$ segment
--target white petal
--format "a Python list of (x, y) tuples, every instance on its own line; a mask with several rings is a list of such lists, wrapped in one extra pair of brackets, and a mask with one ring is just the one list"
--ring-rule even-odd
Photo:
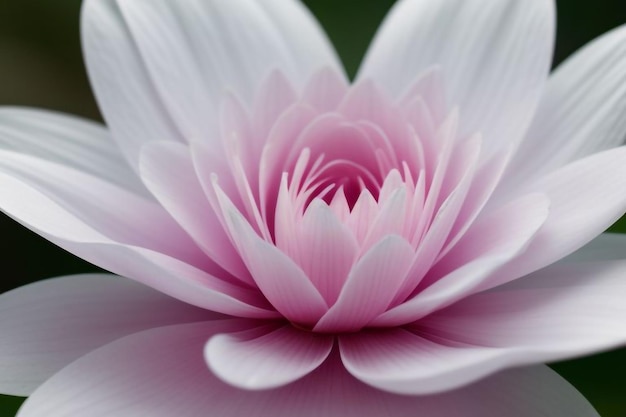
[(626, 26), (621, 26), (592, 42), (562, 64), (550, 78), (547, 87), (533, 123), (510, 168), (513, 183), (507, 183), (506, 187), (514, 187), (515, 183), (527, 181), (582, 157), (623, 144), (626, 136)]
[(471, 346), (485, 346), (498, 352), (498, 357), (488, 360), (489, 364), (476, 358), (484, 367), (497, 368), (566, 359), (626, 345), (626, 283), (623, 279), (626, 273), (626, 261), (615, 261), (557, 264), (494, 290), (474, 295), (421, 320), (419, 324), (421, 331), (449, 340)]
[(441, 67), (448, 104), (459, 107), (463, 116), (462, 133), (469, 134), (480, 131), (484, 134), (487, 150), (517, 142), (526, 130), (536, 108), (550, 67), (554, 34), (554, 4), (548, 0), (535, 0), (520, 2), (516, 0), (403, 0), (396, 3), (376, 37), (366, 57), (358, 78), (373, 78), (398, 97), (408, 89), (416, 76), (434, 65)]
[(12, 151), (36, 157), (76, 169), (140, 194), (148, 195), (144, 187), (130, 168), (117, 146), (104, 127), (88, 120), (72, 116), (45, 110), (13, 107), (0, 107), (0, 149)]
[(340, 71), (338, 60), (318, 25), (302, 5), (295, 1), (273, 0), (260, 2), (253, 0), (219, 0), (211, 1), (193, 0), (167, 1), (87, 0), (83, 6), (82, 23), (83, 44), (90, 77), (104, 115), (113, 132), (132, 162), (136, 162), (140, 145), (148, 140), (171, 140), (188, 141), (195, 138), (211, 140), (217, 129), (215, 117), (223, 90), (231, 90), (247, 101), (252, 99), (262, 79), (274, 68), (279, 68), (301, 86), (317, 68), (330, 66)]
[(90, 274), (64, 277), (34, 283), (0, 295), (0, 392), (12, 395), (27, 396), (52, 375), (76, 359), (89, 352), (121, 337), (150, 328), (186, 322), (206, 321), (217, 314), (188, 305), (127, 279), (101, 274)]
[(249, 273), (225, 232), (221, 222), (205, 195), (202, 187), (196, 174), (191, 156), (187, 147), (181, 144), (161, 141), (148, 143), (142, 148), (139, 168), (141, 176), (146, 185), (159, 201), (186, 231), (211, 258), (216, 263), (239, 279), (245, 282), (250, 282)]
[[(32, 230), (72, 253), (111, 272), (134, 279), (188, 303), (228, 314), (249, 317), (276, 317), (276, 313), (267, 304), (258, 291), (234, 285), (205, 272), (197, 267), (207, 268), (205, 255), (198, 252), (191, 240), (182, 238), (177, 229), (168, 230), (168, 219), (162, 216), (152, 217), (152, 207), (135, 198), (119, 198), (122, 191), (114, 189), (114, 193), (107, 193), (111, 184), (104, 187), (94, 179), (74, 171), (28, 157), (13, 158), (8, 152), (1, 151), (0, 165), (10, 168), (18, 168), (19, 164), (7, 165), (11, 162), (20, 162), (29, 174), (38, 174), (33, 178), (19, 179), (14, 175), (26, 173), (17, 170), (8, 175), (0, 170), (0, 208), (13, 218)], [(49, 195), (56, 189), (45, 187), (42, 192), (34, 181), (53, 181), (60, 176), (67, 181), (56, 184), (60, 192), (56, 195)], [(108, 232), (113, 236), (126, 238), (120, 242), (104, 234)], [(189, 263), (172, 256), (172, 252), (177, 253)], [(71, 204), (64, 203), (64, 197), (69, 197)], [(152, 228), (144, 232), (141, 225)], [(66, 186), (74, 181), (76, 187)], [(153, 228), (156, 223), (161, 228)]]
[(524, 186), (535, 191), (545, 193), (550, 200), (550, 215), (525, 253), (514, 260), (490, 280), (486, 281), (490, 284), (480, 289), (486, 289), (509, 281), (542, 268), (568, 255), (583, 246), (609, 227), (626, 212), (626, 147), (620, 147), (593, 155), (576, 161)]
[(207, 338), (214, 334), (245, 329), (245, 325), (237, 322), (212, 322), (165, 327), (130, 336), (108, 345), (80, 359), (57, 374), (28, 399), (18, 417), (84, 417), (103, 417), (107, 416), (128, 417), (146, 416), (157, 417), (185, 416), (256, 417), (394, 417), (422, 415), (432, 417), (467, 417), (468, 409), (482, 417), (526, 417), (543, 415), (553, 417), (598, 417), (592, 407), (566, 382), (545, 366), (508, 371), (458, 391), (427, 397), (413, 397), (390, 394), (366, 386), (347, 374), (336, 355), (332, 355), (323, 365), (303, 379), (279, 389), (252, 392), (238, 389), (225, 384), (209, 372), (202, 358), (202, 348)]

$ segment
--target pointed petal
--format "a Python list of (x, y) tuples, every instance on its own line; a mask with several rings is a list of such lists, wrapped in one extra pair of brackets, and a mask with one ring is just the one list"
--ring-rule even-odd
[[(109, 240), (143, 247), (193, 262), (200, 254), (197, 247), (164, 209), (153, 200), (134, 193), (102, 179), (70, 167), (16, 152), (0, 150), (0, 174), (3, 179), (3, 191), (0, 196), (0, 209), (17, 220), (30, 226), (26, 218), (35, 215), (41, 223), (34, 227), (57, 229), (68, 239), (81, 240), (86, 232), (76, 224), (81, 223)], [(51, 207), (58, 206), (58, 212)]]
[(576, 161), (558, 170), (531, 183), (525, 187), (546, 194), (550, 200), (550, 215), (525, 253), (517, 258), (499, 272), (485, 289), (507, 282), (551, 264), (580, 248), (604, 231), (626, 212), (626, 146), (598, 153)]
[[(511, 181), (518, 183), (530, 180), (582, 157), (623, 144), (626, 137), (626, 41), (626, 24), (604, 35), (590, 43), (558, 67), (550, 78), (535, 119), (510, 168)], [(514, 187), (514, 182), (506, 185)]]
[(468, 408), (485, 417), (527, 417), (531, 415), (548, 415), (552, 417), (598, 417), (592, 407), (565, 381), (546, 367), (525, 368), (505, 372), (466, 388), (441, 395), (422, 397), (394, 395), (366, 386), (346, 373), (337, 355), (333, 355), (320, 367), (304, 378), (283, 388), (254, 392), (237, 389), (223, 383), (208, 370), (202, 359), (202, 348), (207, 338), (214, 334), (246, 329), (246, 324), (225, 321), (174, 326), (151, 330), (130, 336), (108, 345), (80, 359), (57, 374), (29, 398), (20, 412), (19, 417), (81, 417), (87, 414), (91, 417), (148, 415), (154, 417), (217, 415), (224, 417), (320, 417), (364, 417), (424, 415), (431, 417), (467, 417)]
[(14, 107), (1, 107), (0, 112), (0, 149), (13, 151), (70, 167), (102, 179), (140, 195), (147, 195), (145, 188), (127, 164), (112, 138), (104, 127), (86, 119), (45, 110)]
[[(151, 206), (133, 204), (135, 197), (130, 198), (113, 193), (97, 193), (109, 189), (93, 179), (76, 172), (24, 157), (13, 160), (7, 154), (0, 158), (0, 163), (6, 166), (11, 162), (21, 162), (20, 170), (27, 168), (30, 176), (40, 170), (35, 178), (18, 179), (14, 176), (22, 171), (16, 171), (8, 175), (0, 171), (0, 206), (3, 211), (22, 224), (68, 251), (96, 265), (122, 276), (136, 280), (174, 297), (194, 305), (232, 315), (250, 317), (277, 317), (258, 291), (229, 283), (203, 271), (205, 256), (198, 253), (194, 243), (189, 240), (179, 240), (180, 233), (178, 229), (168, 230), (169, 218), (151, 218)], [(50, 197), (51, 188), (40, 190), (29, 181), (53, 181), (59, 177), (55, 174), (62, 174), (72, 186), (60, 190), (69, 193), (71, 204)], [(188, 258), (188, 262), (150, 248), (169, 249), (169, 246), (160, 247), (159, 244), (176, 246), (171, 252), (180, 252), (180, 258)], [(111, 232), (114, 237), (125, 238), (131, 242), (113, 240), (104, 232)], [(148, 226), (146, 233), (142, 233), (141, 225)], [(120, 198), (105, 199), (106, 195)], [(137, 242), (149, 247), (137, 246)], [(55, 186), (64, 185), (55, 181)], [(162, 228), (153, 228), (156, 223)], [(54, 168), (47, 171), (41, 168)], [(82, 210), (77, 213), (71, 210)], [(14, 164), (10, 168), (19, 167)]]
[(210, 257), (216, 263), (239, 279), (244, 282), (252, 282), (250, 275), (224, 230), (221, 222), (205, 195), (193, 166), (193, 162), (188, 148), (181, 144), (161, 141), (148, 143), (142, 149), (139, 168), (141, 176), (147, 187), (164, 207)]
[(484, 134), (486, 149), (496, 149), (500, 146), (518, 142), (526, 130), (536, 108), (550, 68), (555, 28), (554, 3), (548, 0), (534, 0), (521, 3), (515, 0), (442, 0), (438, 1), (420, 0), (406, 0), (397, 2), (379, 31), (364, 61), (357, 79), (373, 78), (396, 96), (402, 95), (410, 85), (416, 75), (435, 65), (441, 66), (448, 104), (460, 107), (463, 114), (462, 134), (471, 134), (478, 131)]
[(124, 278), (101, 274), (88, 274), (56, 278), (27, 285), (0, 295), (0, 393), (23, 396), (30, 395), (37, 387), (59, 370), (83, 355), (121, 337), (150, 328), (185, 322), (205, 321), (214, 316), (221, 317), (214, 313), (185, 304), (147, 287)]
[(333, 346), (334, 337), (329, 335), (321, 335), (296, 329), (289, 325), (277, 326), (271, 325), (237, 333), (223, 334), (217, 335), (211, 338), (205, 347), (205, 359), (213, 372), (224, 381), (238, 388), (253, 390), (275, 388), (285, 385), (303, 377), (318, 367), (328, 356)]
[(214, 1), (188, 0), (173, 2), (162, 0), (153, 1), (89, 0), (84, 3), (82, 15), (82, 38), (89, 74), (105, 117), (115, 136), (132, 162), (136, 163), (139, 149), (144, 142), (151, 140), (176, 140), (185, 142), (195, 138), (211, 138), (217, 127), (212, 115), (216, 113), (217, 103), (224, 89), (230, 89), (246, 101), (253, 99), (261, 80), (274, 68), (280, 69), (301, 86), (317, 68), (329, 66), (341, 71), (338, 61), (328, 41), (311, 15), (299, 2), (274, 0), (261, 2), (250, 0), (235, 1), (225, 0)]
[(233, 205), (215, 182), (214, 186), (231, 239), (241, 255), (243, 260), (260, 290), (274, 307), (278, 311), (289, 320), (302, 325), (312, 325), (320, 318), (327, 309), (327, 305), (324, 299), (299, 266), (275, 246), (259, 237), (245, 218)]
[(295, 248), (285, 251), (302, 269), (324, 298), (328, 305), (332, 305), (336, 300), (346, 279), (356, 259), (359, 248), (356, 240), (349, 229), (344, 225), (324, 202), (318, 200), (311, 203), (301, 221), (296, 226), (298, 230), (291, 231)]
[[(549, 202), (543, 195), (536, 194), (522, 197), (512, 203), (479, 218), (456, 247), (433, 268), (420, 284), (416, 295), (384, 313), (373, 321), (372, 325), (383, 326), (395, 326), (413, 322), (435, 310), (450, 304), (474, 291), (498, 269), (525, 250), (549, 214), (548, 208)], [(513, 217), (516, 222), (510, 222)]]
[(385, 238), (368, 251), (354, 266), (343, 287), (337, 301), (314, 327), (316, 331), (337, 333), (355, 331), (359, 330), (388, 308), (399, 287), (404, 280), (414, 255), (414, 249), (407, 241), (398, 236), (393, 235)]
[(421, 320), (418, 324), (422, 330), (439, 337), (474, 346), (487, 346), (498, 351), (497, 367), (546, 362), (570, 358), (615, 348), (626, 344), (626, 306), (623, 301), (626, 296), (626, 284), (623, 278), (626, 273), (626, 260), (597, 262), (582, 262), (554, 265), (494, 290), (474, 295)]

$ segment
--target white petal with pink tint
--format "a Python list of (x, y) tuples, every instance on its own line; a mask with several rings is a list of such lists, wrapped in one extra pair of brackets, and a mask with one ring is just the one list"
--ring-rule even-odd
[(46, 110), (3, 106), (0, 110), (0, 149), (13, 151), (70, 167), (94, 176), (147, 197), (149, 194), (130, 168), (105, 127), (89, 120)]
[(487, 149), (493, 150), (518, 142), (522, 137), (536, 109), (550, 66), (555, 28), (554, 3), (548, 0), (533, 0), (522, 2), (515, 0), (404, 0), (396, 3), (377, 34), (363, 63), (357, 79), (371, 78), (382, 84), (393, 94), (397, 96), (405, 92), (417, 74), (435, 65), (441, 66), (447, 99), (451, 106), (459, 106), (464, 116), (462, 130), (465, 135), (479, 131), (484, 134)]
[[(549, 201), (543, 195), (529, 195), (497, 210), (486, 214), (476, 222), (451, 252), (432, 268), (421, 283), (416, 295), (384, 313), (373, 321), (371, 325), (382, 326), (397, 326), (415, 321), (433, 311), (451, 303), (474, 291), (493, 272), (524, 251), (548, 216)], [(511, 222), (510, 218), (515, 218), (516, 222)]]
[(536, 117), (509, 170), (510, 180), (506, 185), (511, 187), (530, 180), (575, 160), (597, 152), (623, 144), (626, 136), (626, 40), (626, 26), (621, 26), (593, 41), (559, 66), (550, 77)]
[(102, 274), (89, 274), (62, 277), (27, 285), (0, 295), (0, 332), (3, 336), (0, 340), (0, 391), (6, 394), (24, 396), (30, 395), (36, 388), (55, 373), (83, 355), (121, 337), (150, 328), (179, 323), (202, 321), (221, 316), (211, 312), (188, 305), (147, 287), (123, 278)]
[(274, 307), (278, 311), (289, 320), (304, 325), (312, 325), (321, 317), (328, 307), (322, 296), (298, 265), (281, 251), (258, 236), (243, 216), (233, 205), (217, 184), (213, 184), (232, 240), (239, 251), (260, 290)]
[(326, 301), (328, 305), (334, 304), (357, 258), (358, 250), (358, 245), (350, 230), (342, 223), (326, 204), (319, 199), (310, 204), (296, 229), (285, 232), (292, 235), (293, 246), (283, 250), (298, 264)]
[(509, 284), (490, 291), (468, 297), (447, 308), (421, 320), (418, 326), (424, 331), (449, 340), (474, 346), (487, 346), (500, 352), (499, 367), (543, 362), (572, 357), (617, 347), (626, 343), (626, 283), (623, 278), (626, 273), (626, 261), (583, 262), (556, 264)]
[(269, 325), (236, 333), (215, 335), (211, 338), (205, 347), (205, 359), (213, 372), (224, 381), (239, 388), (254, 390), (274, 388), (288, 384), (307, 375), (320, 365), (327, 358), (334, 344), (334, 336), (322, 335), (295, 329), (290, 325)]
[(626, 210), (626, 146), (604, 151), (574, 162), (525, 186), (534, 191), (545, 193), (551, 201), (549, 217), (526, 252), (500, 271), (480, 289), (487, 289), (507, 282), (555, 262), (583, 246), (615, 222)]
[(211, 335), (250, 328), (250, 324), (236, 321), (218, 321), (158, 328), (127, 337), (97, 350), (74, 363), (53, 377), (29, 398), (20, 412), (18, 417), (84, 417), (103, 417), (107, 416), (134, 417), (145, 415), (153, 417), (190, 416), (204, 416), (207, 412), (224, 417), (321, 417), (393, 417), (421, 415), (432, 417), (467, 417), (467, 409), (483, 417), (524, 417), (539, 415), (554, 417), (598, 417), (590, 404), (570, 385), (547, 367), (539, 367), (511, 370), (497, 375), (466, 388), (439, 395), (424, 397), (412, 397), (391, 394), (371, 388), (356, 380), (346, 372), (336, 354), (332, 354), (324, 364), (307, 376), (287, 386), (267, 391), (245, 391), (224, 384), (209, 371), (198, 353)]
[(413, 259), (414, 251), (411, 245), (399, 236), (391, 235), (383, 239), (362, 256), (352, 269), (342, 289), (336, 302), (315, 326), (314, 331), (339, 333), (359, 330), (388, 308), (400, 285), (404, 280)]
[[(174, 257), (145, 248), (114, 241), (94, 229), (46, 195), (24, 182), (7, 175), (0, 173), (0, 181), (3, 191), (0, 195), (0, 205), (5, 212), (21, 223), (65, 249), (88, 261), (117, 274), (134, 279), (188, 303), (228, 314), (241, 315), (248, 317), (277, 317), (275, 313), (258, 291), (230, 284)], [(129, 231), (135, 225), (128, 225)]]
[(262, 80), (272, 69), (280, 68), (301, 85), (317, 68), (329, 66), (341, 70), (334, 52), (318, 25), (302, 5), (295, 1), (222, 0), (209, 2), (194, 0), (171, 2), (163, 0), (141, 1), (90, 0), (85, 3), (82, 13), (83, 44), (91, 80), (106, 119), (119, 143), (135, 164), (141, 144), (150, 140), (174, 140), (187, 141), (197, 138), (208, 138), (217, 131), (214, 116), (224, 88), (232, 90), (246, 100), (252, 100)]
[(210, 257), (215, 262), (235, 277), (246, 283), (253, 283), (252, 279), (224, 230), (221, 222), (206, 197), (196, 174), (188, 148), (183, 145), (169, 142), (152, 142), (142, 147), (139, 170), (145, 184), (164, 207)]

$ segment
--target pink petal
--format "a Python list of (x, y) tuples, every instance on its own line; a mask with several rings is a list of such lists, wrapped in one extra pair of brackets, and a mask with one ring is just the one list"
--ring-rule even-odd
[(313, 330), (321, 332), (349, 332), (359, 330), (380, 314), (386, 310), (404, 279), (413, 259), (414, 249), (407, 241), (398, 236), (390, 235), (382, 240), (360, 258), (348, 276), (336, 302), (320, 320)]
[(285, 317), (291, 321), (304, 325), (310, 325), (316, 322), (328, 308), (326, 303), (321, 295), (302, 270), (287, 256), (272, 244), (264, 240), (257, 235), (248, 222), (233, 205), (217, 184), (213, 184), (232, 240), (260, 290), (271, 304)]
[(374, 79), (396, 98), (405, 93), (416, 75), (436, 65), (441, 68), (447, 102), (462, 109), (463, 115), (461, 130), (463, 135), (481, 132), (485, 139), (485, 149), (494, 151), (519, 142), (532, 119), (550, 69), (555, 31), (555, 9), (552, 1), (534, 0), (521, 3), (516, 0), (410, 0), (396, 3), (380, 28), (360, 68), (357, 80)]
[(207, 199), (194, 169), (192, 160), (187, 147), (183, 145), (170, 142), (151, 142), (142, 149), (139, 168), (142, 179), (161, 204), (177, 221), (211, 259), (235, 277), (246, 283), (253, 283), (250, 275), (237, 252), (230, 242), (229, 238), (223, 228), (220, 220)]
[[(510, 204), (479, 218), (456, 247), (433, 268), (420, 284), (417, 294), (403, 303), (389, 310), (373, 321), (371, 325), (384, 326), (395, 326), (412, 322), (473, 292), (495, 271), (525, 250), (548, 215), (548, 200), (543, 195), (527, 195)], [(516, 222), (511, 222), (510, 218), (515, 218)]]
[(322, 364), (329, 354), (333, 346), (334, 340), (333, 336), (326, 336), (298, 330), (289, 325), (270, 325), (237, 333), (221, 334), (212, 337), (205, 347), (205, 358), (210, 368), (220, 379), (238, 388), (255, 390), (279, 387), (293, 382), (305, 376)]
[(323, 111), (334, 111), (348, 91), (349, 85), (344, 75), (338, 72), (329, 66), (315, 73), (307, 84), (302, 94), (302, 101), (313, 106), (318, 110)]
[(51, 417), (101, 417), (115, 415), (121, 417), (151, 416), (156, 417), (216, 415), (222, 417), (365, 417), (425, 415), (431, 417), (467, 417), (467, 409), (483, 417), (525, 417), (539, 415), (554, 417), (598, 417), (592, 407), (566, 382), (545, 366), (508, 371), (463, 389), (440, 395), (421, 397), (394, 395), (368, 387), (351, 377), (344, 369), (336, 355), (332, 355), (324, 364), (303, 379), (284, 387), (266, 391), (244, 391), (225, 384), (209, 372), (202, 358), (202, 348), (207, 338), (214, 334), (243, 330), (248, 324), (225, 321), (172, 326), (151, 330), (130, 336), (108, 345), (78, 360), (54, 376), (28, 399), (20, 412), (20, 417), (46, 416)]
[[(247, 317), (277, 317), (275, 313), (258, 291), (234, 285), (211, 275), (185, 262), (165, 254), (141, 247), (114, 241), (95, 230), (61, 205), (28, 184), (11, 176), (0, 173), (0, 182), (3, 191), (0, 195), (0, 206), (16, 220), (63, 248), (92, 263), (119, 275), (131, 278), (188, 303), (223, 313)], [(132, 231), (138, 224), (128, 224), (128, 230)], [(175, 235), (171, 235), (173, 243), (175, 243)], [(130, 221), (133, 217), (122, 221)], [(72, 173), (78, 178), (78, 174)]]
[(626, 273), (626, 260), (597, 262), (580, 262), (554, 265), (494, 290), (474, 295), (419, 321), (420, 327), (432, 334), (462, 343), (481, 346), (489, 346), (500, 351), (500, 362), (505, 366), (545, 362), (564, 359), (626, 345), (626, 283), (623, 278)]
[(340, 336), (339, 343), (342, 360), (348, 371), (358, 379), (379, 389), (400, 394), (423, 395), (439, 393), (463, 386), (502, 368), (502, 363), (498, 361), (499, 350), (494, 348), (451, 343), (445, 339), (439, 340), (426, 334), (421, 334), (419, 330), (411, 331), (400, 328), (395, 329), (360, 333)]
[(324, 298), (327, 304), (331, 305), (336, 301), (352, 267), (356, 260), (359, 248), (356, 240), (349, 229), (344, 225), (324, 202), (318, 200), (312, 202), (307, 209), (301, 221), (297, 224), (296, 229), (290, 231), (293, 244), (288, 248), (280, 248), (297, 263)]
[(517, 258), (503, 269), (492, 279), (485, 282), (481, 289), (487, 289), (514, 279), (542, 268), (568, 255), (583, 246), (609, 227), (626, 211), (626, 147), (621, 147), (592, 155), (569, 164), (550, 174), (528, 184), (525, 188), (546, 194), (551, 202), (550, 215), (525, 253)]
[(24, 286), (0, 295), (0, 332), (3, 336), (0, 340), (0, 393), (23, 396), (30, 395), (37, 387), (59, 370), (88, 352), (121, 337), (150, 328), (179, 323), (202, 321), (219, 316), (209, 311), (190, 306), (128, 279), (100, 274), (66, 276)]
[(147, 248), (196, 264), (204, 258), (196, 245), (163, 208), (155, 202), (104, 180), (73, 168), (27, 155), (6, 151), (0, 151), (0, 174), (6, 183), (0, 196), (0, 208), (8, 214), (29, 227), (43, 229), (48, 233), (55, 234), (69, 240), (85, 240), (87, 235), (99, 235), (103, 239)]

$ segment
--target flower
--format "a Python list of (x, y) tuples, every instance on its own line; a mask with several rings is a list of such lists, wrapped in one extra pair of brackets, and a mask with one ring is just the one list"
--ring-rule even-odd
[(40, 110), (0, 109), (0, 208), (11, 217), (69, 251), (128, 280), (103, 274), (63, 277), (23, 287), (0, 296), (0, 391), (30, 396), (19, 416), (139, 415), (302, 416), (398, 415), (461, 416), (521, 415), (587, 416), (596, 414), (576, 392), (545, 367), (535, 366), (496, 373), (502, 369), (576, 356), (626, 343), (624, 237), (600, 234), (626, 211), (626, 148), (620, 147), (626, 131), (626, 27), (619, 28), (592, 43), (548, 77), (554, 32), (554, 4), (548, 0), (404, 0), (397, 3), (375, 38), (354, 84), (350, 86), (326, 38), (306, 10), (296, 1), (212, 0), (86, 0), (83, 9), (83, 40), (90, 77), (110, 131), (89, 122)]

